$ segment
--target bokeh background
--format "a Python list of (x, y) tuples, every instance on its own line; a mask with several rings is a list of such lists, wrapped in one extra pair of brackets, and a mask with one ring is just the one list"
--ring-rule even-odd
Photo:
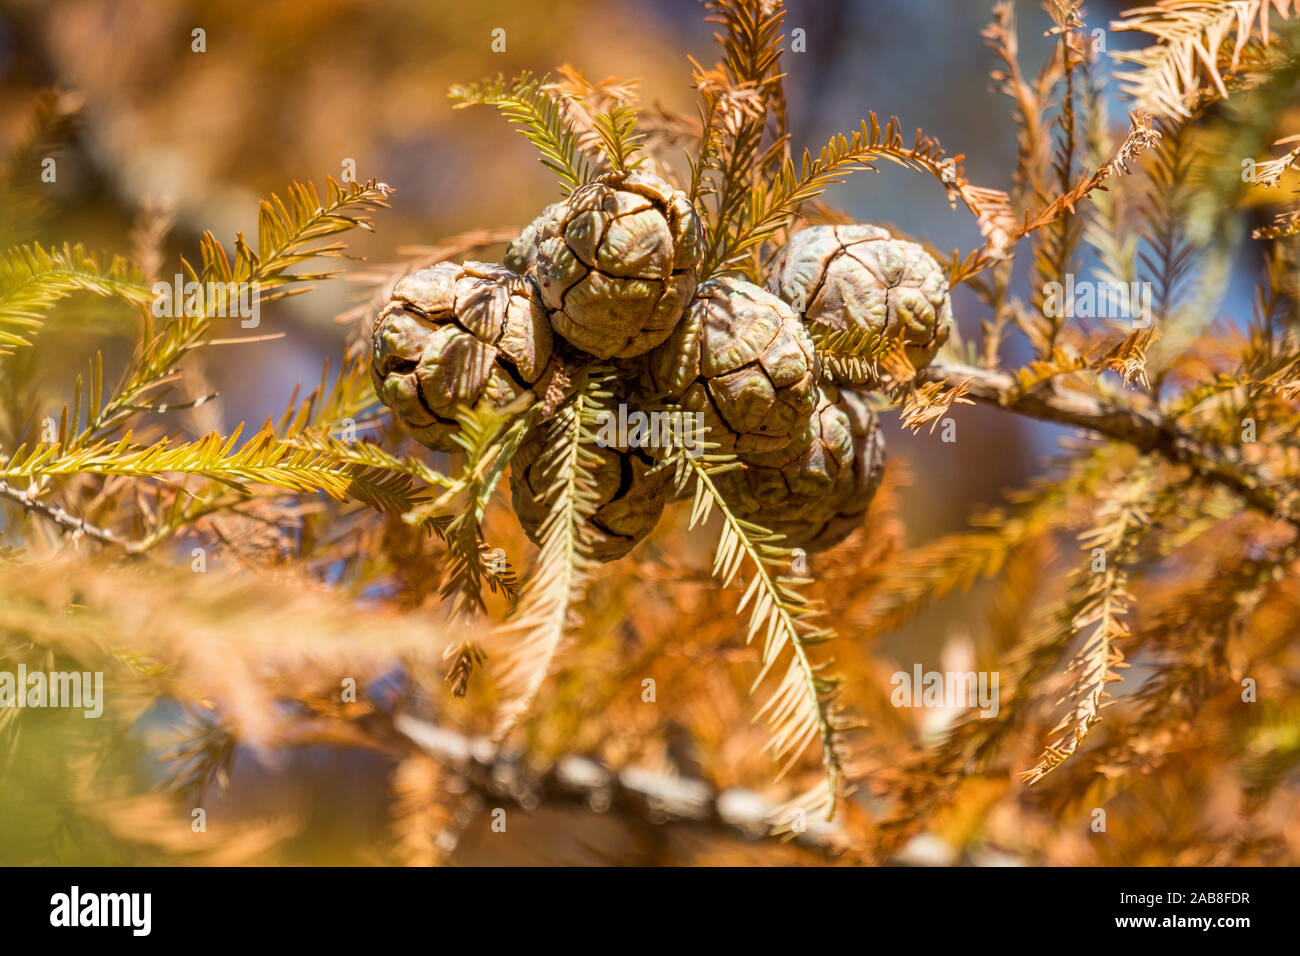
[[(354, 160), (358, 179), (376, 178), (396, 188), (391, 209), (376, 216), (376, 233), (351, 237), (350, 250), (370, 263), (399, 262), (404, 250), (472, 229), (518, 229), (558, 196), (557, 186), (525, 140), (490, 109), (453, 110), (445, 92), (451, 84), (571, 64), (596, 81), (609, 75), (640, 78), (644, 100), (692, 113), (689, 54), (705, 64), (716, 58), (711, 31), (696, 0), (262, 0), (252, 4), (171, 0), (1, 0), (0, 5), (0, 150), (20, 136), (39, 90), (57, 86), (85, 98), (80, 125), (58, 161), (58, 180), (48, 188), (52, 214), (30, 238), (125, 251), (141, 209), (162, 200), (174, 211), (169, 253), (194, 255), (203, 229), (229, 243), (237, 232), (256, 233), (257, 200), (297, 180), (339, 178), (345, 161)], [(988, 89), (992, 56), (979, 38), (992, 3), (979, 0), (790, 0), (786, 25), (805, 29), (808, 51), (784, 57), (794, 147), (818, 149), (836, 131), (854, 129), (869, 109), (938, 138), (951, 153), (965, 153), (968, 177), (981, 185), (1008, 189), (1016, 141), (1008, 101)], [(902, 508), (909, 534), (918, 542), (954, 530), (1039, 470), (1062, 431), (980, 408), (962, 410), (962, 434), (979, 437), (938, 449), (939, 435), (904, 432), (891, 415), (886, 424), (892, 466), (911, 475)], [(351, 327), (336, 320), (365, 294), (339, 281), (264, 308), (261, 331), (284, 337), (250, 346), (205, 369), (219, 398), (192, 424), (226, 429), (281, 413), (296, 384), (317, 382), (323, 359), (339, 355)], [(252, 760), (237, 762), (235, 798), (255, 813), (292, 811), (308, 818), (324, 845), (351, 841), (382, 825), (385, 779), (379, 759), (356, 757), (340, 774), (340, 756), (305, 750), (269, 770)], [(879, 173), (858, 173), (826, 197), (859, 220), (889, 223), (942, 249), (972, 249), (980, 238), (966, 210), (951, 210), (934, 181), (885, 164)], [(892, 647), (912, 646), (908, 659), (935, 661), (946, 636), (977, 614), (988, 593), (978, 589), (937, 604), (891, 638)], [(1045, 13), (1020, 3), (1023, 62), (1036, 65), (1047, 48)], [(35, 346), (49, 354), (86, 354), (101, 344), (84, 332), (43, 335)], [(966, 335), (978, 332), (969, 299), (959, 291), (955, 308)], [(1105, 26), (1120, 5), (1090, 1), (1089, 26)], [(529, 836), (513, 844), (511, 863), (533, 860)], [(505, 29), (506, 51), (492, 50), (492, 30)], [(205, 30), (205, 53), (191, 50), (194, 29)], [(536, 832), (557, 832), (543, 813)], [(1107, 44), (1122, 48), (1129, 38), (1111, 33)], [(1111, 114), (1123, 125), (1124, 110), (1117, 100)], [(555, 859), (553, 846), (535, 857)]]

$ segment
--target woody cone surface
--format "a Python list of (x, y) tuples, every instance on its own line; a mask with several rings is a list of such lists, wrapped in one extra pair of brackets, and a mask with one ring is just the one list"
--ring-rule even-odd
[(702, 226), (686, 195), (653, 176), (632, 171), (608, 174), (575, 190), (537, 230), (536, 256), (529, 247), (528, 229), (512, 247), (509, 261), (526, 268), (535, 260), (534, 270), (555, 332), (576, 347), (600, 359), (633, 357), (647, 352), (670, 335), (695, 291), (703, 243)]
[(410, 274), (397, 282), (389, 303), (380, 314), (373, 329), (371, 373), (377, 395), (422, 444), (437, 450), (452, 450), (458, 425), (454, 417), (459, 405), (473, 406), (484, 399), (496, 406), (507, 404), (536, 382), (552, 356), (552, 336), (535, 282), (498, 265), (470, 262), (459, 265), (444, 263)]
[[(767, 288), (792, 306), (809, 326), (833, 331), (862, 330), (901, 338), (911, 365), (919, 369), (929, 364), (950, 334), (952, 314), (946, 273), (937, 261), (916, 243), (892, 238), (884, 229), (868, 224), (837, 226), (815, 226), (796, 233), (776, 256), (767, 277)], [(871, 381), (851, 384), (878, 386), (881, 382)]]
[(770, 452), (786, 446), (806, 423), (816, 403), (817, 360), (812, 340), (788, 305), (753, 284), (739, 279), (725, 278), (704, 282), (674, 335), (650, 356), (648, 373), (652, 389), (680, 402), (687, 411), (702, 412), (709, 442), (718, 444), (720, 452)]

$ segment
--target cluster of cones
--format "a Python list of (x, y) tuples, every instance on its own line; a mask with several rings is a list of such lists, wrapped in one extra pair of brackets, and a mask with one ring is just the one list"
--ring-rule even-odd
[[(914, 368), (928, 363), (948, 336), (951, 318), (946, 275), (925, 249), (872, 225), (816, 226), (797, 232), (771, 262), (765, 288), (725, 275), (698, 282), (705, 243), (700, 219), (685, 194), (650, 174), (616, 171), (587, 184), (547, 209), (506, 249), (505, 264), (443, 263), (402, 277), (374, 324), (372, 369), (377, 394), (415, 438), (434, 450), (453, 450), (460, 406), (506, 405), (543, 382), (552, 363), (598, 360), (617, 368), (618, 399), (632, 408), (673, 408), (704, 426), (713, 451), (734, 454), (745, 467), (719, 473), (716, 482), (733, 512), (784, 536), (788, 546), (820, 551), (841, 541), (860, 524), (884, 468), (884, 441), (867, 394), (882, 382), (838, 380), (821, 366), (812, 331), (862, 330), (899, 338)], [(587, 524), (589, 551), (602, 561), (621, 557), (653, 529), (672, 490), (666, 448), (607, 443), (590, 450), (596, 507)], [(537, 542), (546, 517), (545, 424), (532, 426), (511, 461), (513, 507), (530, 538)]]

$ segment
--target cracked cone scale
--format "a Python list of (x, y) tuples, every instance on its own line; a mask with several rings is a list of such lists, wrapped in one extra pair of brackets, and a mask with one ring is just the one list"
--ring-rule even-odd
[(454, 417), (460, 405), (473, 406), (484, 399), (495, 406), (506, 405), (537, 382), (552, 355), (552, 334), (534, 281), (495, 264), (467, 262), (459, 266), (444, 262), (399, 279), (373, 330), (371, 372), (376, 394), (418, 441), (435, 450), (452, 450), (458, 425)]
[(724, 278), (705, 281), (674, 334), (649, 357), (648, 372), (651, 388), (680, 403), (687, 411), (702, 413), (708, 440), (724, 452), (746, 453), (778, 450), (787, 445), (806, 422), (816, 403), (817, 358), (811, 339), (789, 306), (763, 289), (740, 279)]
[(685, 194), (650, 174), (616, 171), (580, 187), (538, 227), (535, 255), (529, 246), (529, 228), (512, 246), (510, 262), (527, 267), (531, 261), (555, 332), (580, 349), (599, 359), (628, 358), (646, 353), (672, 334), (695, 290), (703, 246), (702, 224)]
[[(930, 363), (951, 332), (952, 315), (947, 278), (943, 267), (918, 244), (893, 238), (884, 229), (868, 224), (811, 227), (796, 233), (776, 256), (767, 275), (767, 289), (791, 304), (809, 326), (829, 331), (861, 330), (900, 338), (913, 368), (921, 369)], [(856, 383), (877, 386), (879, 382)]]
[(738, 515), (785, 536), (785, 545), (819, 552), (839, 543), (860, 525), (883, 475), (885, 461), (884, 436), (876, 415), (862, 395), (825, 382), (819, 389), (817, 408), (799, 435), (786, 447), (777, 451), (739, 456), (746, 467), (718, 475), (718, 485)]

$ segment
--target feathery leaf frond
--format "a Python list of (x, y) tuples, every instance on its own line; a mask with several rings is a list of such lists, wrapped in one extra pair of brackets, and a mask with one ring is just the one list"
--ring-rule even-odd
[(873, 329), (830, 330), (824, 326), (811, 326), (809, 331), (821, 361), (823, 375), (829, 379), (859, 383), (873, 382), (879, 378), (880, 371), (878, 361), (889, 345), (889, 341)]
[(1117, 643), (1130, 635), (1124, 619), (1132, 599), (1127, 587), (1126, 564), (1137, 541), (1150, 523), (1143, 506), (1150, 480), (1143, 474), (1123, 485), (1120, 495), (1105, 502), (1099, 514), (1100, 523), (1080, 537), (1090, 566), (1075, 573), (1074, 588), (1077, 594), (1067, 607), (1069, 634), (1083, 636), (1083, 645), (1068, 668), (1075, 678), (1068, 694), (1060, 703), (1068, 704), (1067, 712), (1051, 733), (1060, 734), (1048, 743), (1036, 766), (1021, 775), (1032, 786), (1074, 754), (1093, 726), (1101, 719), (1100, 713), (1109, 698), (1105, 685), (1122, 679), (1115, 671), (1128, 666)]
[(497, 716), (497, 736), (508, 733), (532, 705), (568, 632), (595, 565), (583, 528), (597, 507), (594, 473), (595, 458), (591, 448), (595, 445), (600, 413), (610, 395), (611, 374), (600, 367), (585, 372), (586, 379), (558, 410), (547, 428), (547, 443), (537, 467), (549, 484), (543, 496), (549, 510), (539, 532), (541, 543), (537, 562), (520, 595), (514, 617), (499, 629), (497, 637), (512, 644), (499, 677), (506, 699)]
[[(761, 637), (761, 670), (754, 684), (755, 689), (789, 655), (776, 689), (760, 711), (772, 727), (768, 748), (785, 774), (815, 741), (820, 741), (826, 777), (822, 785), (801, 799), (800, 806), (807, 811), (810, 805), (830, 819), (838, 801), (843, 765), (839, 741), (844, 722), (833, 706), (839, 680), (825, 674), (825, 665), (813, 662), (809, 649), (833, 638), (833, 630), (813, 623), (819, 612), (798, 589), (807, 581), (789, 572), (794, 560), (793, 552), (781, 544), (782, 538), (733, 513), (712, 478), (735, 465), (734, 457), (707, 454), (691, 458), (676, 448), (679, 468), (688, 469), (696, 484), (690, 527), (705, 523), (716, 507), (723, 519), (712, 573), (725, 586), (734, 583), (747, 563), (753, 574), (736, 611), (751, 610), (745, 642)], [(790, 822), (778, 818), (778, 826)]]
[(30, 341), (21, 334), (39, 328), (50, 310), (57, 302), (77, 291), (86, 291), (104, 297), (118, 298), (133, 306), (143, 306), (151, 300), (152, 295), (138, 269), (123, 257), (111, 256), (103, 266), (95, 254), (86, 252), (80, 244), (46, 250), (36, 243), (11, 249), (0, 256), (0, 354), (7, 352), (7, 347), (29, 345)]
[[(1139, 50), (1114, 53), (1119, 62), (1132, 64), (1135, 69), (1117, 75), (1126, 94), (1134, 98), (1142, 109), (1159, 116), (1187, 117), (1208, 98), (1229, 96), (1224, 73), (1237, 71), (1246, 45), (1255, 39), (1267, 46), (1272, 36), (1270, 14), (1286, 19), (1298, 11), (1293, 0), (1162, 0), (1157, 5), (1132, 8), (1110, 26), (1116, 31), (1139, 31), (1155, 38), (1153, 43)], [(1223, 54), (1230, 47), (1230, 55)]]
[(375, 181), (340, 186), (331, 178), (327, 180), (327, 195), (323, 203), (314, 185), (291, 183), (287, 204), (274, 195), (259, 207), (259, 250), (253, 251), (240, 233), (237, 237), (234, 265), (212, 233), (205, 233), (201, 242), (201, 272), (182, 259), (187, 281), (198, 283), (198, 293), (173, 306), (175, 313), (155, 332), (151, 323), (146, 325), (141, 344), (111, 396), (106, 401), (97, 383), (89, 397), (94, 411), (82, 429), (75, 415), (71, 423), (73, 436), (60, 438), (71, 449), (110, 434), (136, 412), (149, 406), (167, 385), (178, 362), (202, 341), (221, 302), (230, 303), (230, 283), (243, 284), (248, 291), (235, 293), (236, 302), (241, 294), (266, 302), (288, 293), (288, 284), (330, 278), (332, 271), (312, 275), (287, 272), (290, 267), (316, 257), (340, 257), (345, 251), (342, 242), (320, 242), (354, 228), (370, 229), (369, 214), (377, 207), (385, 207), (392, 188)]
[(133, 443), (130, 431), (117, 442), (104, 441), (66, 453), (58, 444), (19, 447), (10, 459), (0, 465), (0, 480), (37, 479), (80, 474), (92, 474), (161, 479), (171, 475), (192, 475), (221, 481), (241, 493), (248, 493), (250, 484), (265, 484), (299, 493), (323, 492), (339, 500), (355, 499), (398, 515), (408, 510), (419, 500), (412, 494), (409, 474), (341, 462), (322, 438), (317, 450), (278, 439), (269, 423), (239, 448), (240, 427), (227, 437), (212, 433), (196, 441), (172, 446), (166, 438), (146, 447)]
[(714, 199), (702, 209), (708, 241), (702, 278), (712, 274), (715, 263), (726, 260), (722, 250), (742, 221), (752, 190), (789, 156), (783, 80), (780, 69), (785, 11), (781, 4), (759, 4), (737, 0), (708, 0), (706, 21), (718, 24), (724, 29), (714, 37), (724, 53), (722, 62), (710, 70), (695, 64), (695, 86), (699, 90), (702, 137), (697, 155), (692, 161), (692, 201), (709, 195)]
[(559, 175), (566, 194), (592, 178), (592, 168), (579, 149), (577, 132), (565, 118), (557, 96), (547, 90), (547, 78), (537, 79), (527, 72), (508, 82), (502, 77), (476, 84), (452, 86), (448, 94), (458, 109), (478, 104), (496, 106), (510, 123), (521, 127), (520, 132), (539, 150), (541, 163)]
[(637, 110), (625, 104), (617, 102), (608, 112), (599, 114), (593, 120), (600, 147), (612, 169), (620, 171), (634, 169), (644, 161), (644, 157), (633, 162), (630, 157), (639, 150), (644, 136), (637, 132)]
[(993, 249), (1003, 249), (1015, 224), (1006, 193), (974, 186), (965, 178), (960, 156), (947, 157), (937, 141), (917, 131), (916, 141), (910, 147), (903, 141), (899, 119), (891, 118), (882, 130), (874, 112), (851, 137), (836, 134), (815, 158), (805, 149), (799, 169), (788, 159), (770, 184), (756, 184), (727, 234), (715, 242), (716, 252), (705, 261), (704, 274), (724, 273), (738, 266), (750, 252), (776, 235), (803, 203), (816, 199), (831, 185), (842, 181), (845, 176), (860, 169), (875, 169), (872, 162), (883, 159), (903, 167), (932, 174), (944, 187), (953, 206), (959, 200), (977, 217), (981, 231)]

